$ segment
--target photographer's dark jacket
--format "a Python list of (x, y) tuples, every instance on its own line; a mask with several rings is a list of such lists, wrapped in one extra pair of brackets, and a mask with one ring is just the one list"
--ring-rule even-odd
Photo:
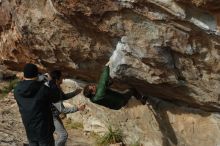
[(19, 109), (26, 132), (28, 139), (32, 141), (37, 141), (46, 139), (53, 134), (54, 130), (55, 130), (53, 122), (52, 114), (51, 109), (51, 104), (52, 102), (56, 102), (59, 100), (60, 90), (58, 90), (56, 85), (51, 82), (46, 85), (46, 83), (33, 80), (26, 80), (19, 82), (14, 91), (15, 98), (19, 107)]

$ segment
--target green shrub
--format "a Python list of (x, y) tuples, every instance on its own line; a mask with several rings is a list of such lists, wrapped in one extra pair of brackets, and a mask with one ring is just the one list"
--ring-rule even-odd
[(0, 91), (2, 96), (0, 97), (4, 97), (10, 92), (14, 89), (19, 81), (18, 79), (13, 79), (15, 80), (10, 80), (7, 86), (3, 87)]
[(118, 129), (114, 129), (110, 126), (108, 129), (108, 131), (102, 136), (97, 139), (97, 144), (100, 146), (106, 146), (110, 144), (113, 144), (123, 142), (123, 134), (121, 130), (117, 128)]

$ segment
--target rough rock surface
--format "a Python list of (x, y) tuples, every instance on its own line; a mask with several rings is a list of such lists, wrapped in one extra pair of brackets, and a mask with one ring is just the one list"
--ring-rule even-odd
[[(0, 0), (0, 63), (9, 70), (20, 71), (26, 62), (31, 62), (35, 63), (44, 71), (47, 69), (60, 68), (65, 71), (66, 75), (70, 77), (88, 81), (96, 81), (105, 63), (111, 58), (111, 76), (127, 85), (134, 86), (143, 94), (159, 98), (171, 102), (178, 107), (180, 105), (186, 107), (194, 108), (204, 110), (204, 112), (219, 112), (220, 108), (220, 81), (220, 6), (220, 2), (216, 0), (113, 0), (92, 0), (88, 1), (82, 0), (40, 0), (36, 1), (32, 0)], [(186, 135), (182, 135), (183, 139), (190, 141)], [(184, 110), (177, 109), (181, 114), (185, 113)], [(201, 118), (209, 119), (211, 117), (201, 116)], [(190, 113), (186, 115), (190, 117)], [(213, 133), (210, 135), (217, 135)]]
[(41, 0), (37, 1), (27, 0), (2, 0), (0, 3), (0, 62), (12, 70), (21, 70), (24, 62), (33, 62), (39, 65), (42, 70), (56, 68), (60, 68), (65, 69), (68, 76), (89, 81), (93, 81), (97, 79), (103, 66), (111, 56), (113, 63), (111, 67), (112, 71), (112, 76), (121, 80), (130, 85), (137, 86), (142, 93), (162, 98), (184, 102), (191, 106), (196, 106), (208, 110), (215, 111), (219, 111), (219, 100), (220, 94), (219, 90), (220, 84), (219, 80), (220, 60), (219, 17), (219, 2), (203, 0), (189, 0), (185, 1), (173, 0), (121, 0), (113, 1), (109, 0), (103, 1), (93, 1), (67, 0), (63, 1), (57, 0)]

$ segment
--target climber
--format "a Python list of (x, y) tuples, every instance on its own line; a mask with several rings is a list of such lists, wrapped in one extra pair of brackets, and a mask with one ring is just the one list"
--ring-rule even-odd
[(108, 87), (110, 86), (109, 82), (110, 78), (109, 72), (110, 70), (109, 68), (109, 64), (112, 62), (108, 62), (105, 66), (100, 78), (98, 85), (96, 87), (96, 84), (89, 84), (84, 87), (84, 91), (83, 92), (84, 96), (88, 98), (94, 103), (113, 109), (117, 110), (126, 105), (131, 96), (134, 92), (134, 91), (130, 89), (129, 91), (124, 94), (114, 91)]
[(62, 116), (69, 113), (73, 113), (78, 111), (82, 111), (85, 109), (85, 105), (81, 105), (74, 107), (68, 108), (63, 105), (63, 100), (67, 100), (77, 95), (82, 91), (81, 89), (77, 89), (73, 92), (67, 93), (69, 94), (63, 94), (65, 93), (61, 90), (60, 86), (62, 83), (62, 74), (60, 70), (55, 70), (50, 73), (50, 77), (52, 80), (58, 87), (60, 91), (60, 100), (57, 102), (52, 104), (52, 108), (53, 118), (55, 128), (55, 132), (58, 136), (58, 137), (55, 141), (55, 146), (65, 146), (66, 140), (67, 142), (68, 134), (63, 124), (61, 115)]

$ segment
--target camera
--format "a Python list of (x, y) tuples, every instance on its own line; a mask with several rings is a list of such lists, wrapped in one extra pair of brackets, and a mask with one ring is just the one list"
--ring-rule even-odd
[(49, 74), (47, 73), (43, 74), (39, 74), (38, 77), (37, 81), (41, 82), (45, 82), (49, 81)]

